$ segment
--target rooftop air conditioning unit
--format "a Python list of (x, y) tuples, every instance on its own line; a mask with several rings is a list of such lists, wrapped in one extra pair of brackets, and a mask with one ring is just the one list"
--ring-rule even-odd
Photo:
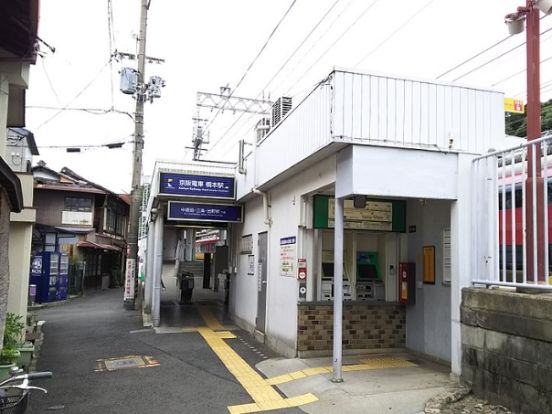
[(286, 115), (292, 108), (292, 97), (281, 97), (272, 105), (272, 126), (275, 127)]
[(257, 123), (255, 127), (256, 137), (256, 142), (260, 142), (268, 133), (270, 129), (270, 118), (261, 118)]

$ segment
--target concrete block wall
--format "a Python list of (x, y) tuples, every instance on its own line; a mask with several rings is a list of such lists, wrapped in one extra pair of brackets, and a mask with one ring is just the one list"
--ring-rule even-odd
[[(404, 348), (406, 332), (405, 325), (405, 311), (404, 306), (392, 303), (371, 304), (365, 302), (361, 303), (343, 303), (343, 350), (364, 349), (368, 350), (392, 348)], [(298, 305), (298, 352), (305, 354), (309, 352), (319, 352), (326, 351), (331, 352), (333, 342), (333, 303), (307, 303)]]
[(474, 393), (493, 402), (503, 404), (515, 412), (532, 413), (552, 413), (552, 324), (552, 294), (529, 294), (495, 289), (473, 288), (465, 288), (462, 292), (461, 319), (462, 325), (462, 377), (472, 384)]

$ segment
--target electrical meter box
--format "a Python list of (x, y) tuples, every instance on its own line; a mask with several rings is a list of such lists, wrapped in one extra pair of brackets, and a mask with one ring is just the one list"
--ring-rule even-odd
[(137, 90), (138, 78), (138, 72), (135, 68), (122, 68), (120, 72), (120, 89), (122, 93), (129, 94), (135, 94)]

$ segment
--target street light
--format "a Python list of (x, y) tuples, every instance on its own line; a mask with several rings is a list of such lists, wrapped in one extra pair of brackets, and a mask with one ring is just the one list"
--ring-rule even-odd
[[(527, 140), (532, 141), (540, 138), (541, 134), (540, 72), (540, 21), (539, 10), (546, 14), (552, 13), (552, 0), (526, 0), (526, 6), (518, 7), (516, 12), (505, 15), (505, 22), (511, 35), (522, 33), (526, 24), (526, 43), (527, 51), (526, 55), (527, 73)], [(541, 154), (540, 145), (529, 145), (527, 156), (526, 206), (527, 238), (526, 248), (528, 260), (527, 273), (534, 283), (545, 279), (544, 258), (544, 209), (543, 205), (544, 191), (544, 182), (541, 172)]]

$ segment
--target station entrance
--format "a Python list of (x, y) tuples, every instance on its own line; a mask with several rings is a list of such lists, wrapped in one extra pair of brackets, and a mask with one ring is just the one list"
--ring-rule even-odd
[(229, 235), (231, 224), (242, 222), (242, 206), (235, 204), (235, 168), (200, 164), (170, 164), (156, 163), (146, 212), (147, 222), (147, 241), (143, 257), (145, 271), (144, 288), (144, 314), (151, 316), (151, 326), (179, 326), (186, 319), (198, 313), (189, 310), (201, 305), (209, 304), (211, 313), (223, 310), (228, 303), (230, 274), (229, 258), (232, 248)]

